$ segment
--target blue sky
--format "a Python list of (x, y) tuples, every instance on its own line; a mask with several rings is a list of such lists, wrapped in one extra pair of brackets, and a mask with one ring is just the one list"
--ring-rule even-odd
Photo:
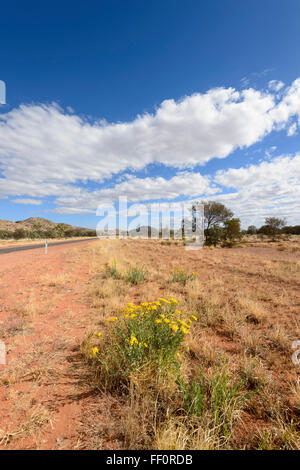
[(14, 1), (1, 6), (0, 25), (0, 80), (5, 81), (7, 89), (6, 104), (0, 106), (0, 219), (16, 220), (36, 216), (94, 228), (97, 222), (96, 210), (120, 196), (128, 196), (129, 202), (216, 199), (231, 207), (245, 226), (252, 223), (259, 225), (267, 215), (285, 216), (291, 224), (300, 223), (300, 141), (298, 132), (300, 111), (300, 71), (299, 51), (300, 35), (300, 4), (298, 0), (259, 0), (177, 1), (173, 0), (72, 2), (55, 2)]

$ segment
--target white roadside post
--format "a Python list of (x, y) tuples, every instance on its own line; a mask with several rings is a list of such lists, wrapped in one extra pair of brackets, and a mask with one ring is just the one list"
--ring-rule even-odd
[(49, 253), (48, 252), (48, 242), (46, 239), (45, 244), (45, 254)]
[(0, 365), (5, 365), (6, 363), (6, 347), (4, 342), (0, 340)]

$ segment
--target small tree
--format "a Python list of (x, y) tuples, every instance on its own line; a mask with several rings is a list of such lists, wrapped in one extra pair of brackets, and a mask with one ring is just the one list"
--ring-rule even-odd
[(286, 224), (286, 219), (282, 219), (274, 217), (266, 217), (265, 220), (265, 232), (272, 237), (272, 240), (275, 241), (276, 237), (280, 234), (281, 230)]
[[(199, 205), (204, 205), (204, 209), (205, 243), (208, 245), (216, 245), (221, 241), (224, 234), (222, 230), (221, 226), (224, 225), (225, 221), (233, 217), (233, 212), (229, 209), (223, 204), (215, 201), (203, 201), (194, 203), (191, 209), (192, 213), (196, 213)], [(195, 225), (194, 218), (193, 219), (193, 225)]]
[(237, 240), (240, 240), (242, 236), (241, 232), (240, 219), (238, 218), (230, 218), (232, 219), (227, 219), (224, 224), (224, 236), (225, 240), (229, 240), (230, 244), (234, 244)]
[(207, 229), (206, 228), (204, 232), (205, 236), (205, 244), (209, 246), (213, 246), (211, 245), (217, 246), (221, 241), (224, 237), (224, 229), (220, 227), (216, 224), (214, 227)]
[(228, 219), (233, 218), (233, 212), (229, 209), (223, 204), (215, 201), (209, 201), (207, 202), (203, 202), (204, 206), (204, 213), (205, 225), (207, 229), (209, 229), (214, 226), (222, 224)]
[(28, 234), (27, 231), (26, 232), (23, 228), (19, 228), (15, 230), (13, 234), (14, 239), (18, 239), (17, 240), (21, 239), (26, 238)]
[(250, 225), (247, 230), (247, 234), (249, 235), (253, 235), (257, 234), (257, 229), (254, 225)]

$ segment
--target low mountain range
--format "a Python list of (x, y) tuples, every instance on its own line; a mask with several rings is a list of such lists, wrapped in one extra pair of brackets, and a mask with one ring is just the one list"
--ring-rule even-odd
[(28, 238), (50, 237), (48, 238), (83, 236), (96, 236), (95, 230), (87, 228), (73, 226), (65, 223), (58, 223), (39, 217), (34, 217), (14, 222), (7, 220), (0, 220), (0, 238)]

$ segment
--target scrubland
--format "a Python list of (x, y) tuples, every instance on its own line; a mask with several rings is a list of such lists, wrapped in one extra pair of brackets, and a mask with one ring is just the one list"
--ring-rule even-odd
[[(0, 370), (1, 403), (0, 410), (0, 448), (158, 449), (300, 449), (300, 365), (294, 364), (291, 358), (293, 341), (300, 340), (300, 239), (292, 236), (290, 240), (268, 243), (254, 239), (235, 248), (207, 248), (197, 251), (187, 251), (181, 242), (154, 240), (100, 240), (70, 249), (65, 248), (44, 264), (39, 262), (35, 276), (28, 274), (28, 265), (16, 274), (24, 280), (3, 293), (0, 315), (0, 336), (8, 345), (8, 364)], [(3, 272), (3, 284), (14, 275), (8, 271)]]

